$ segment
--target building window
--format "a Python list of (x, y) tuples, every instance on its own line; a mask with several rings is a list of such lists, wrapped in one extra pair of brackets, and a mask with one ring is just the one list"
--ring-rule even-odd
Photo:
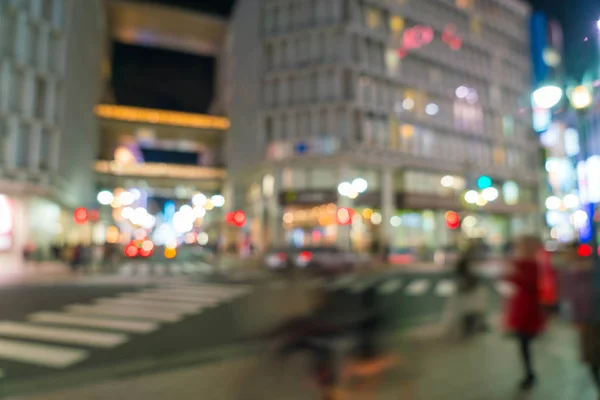
[(47, 85), (45, 79), (41, 78), (36, 78), (36, 88), (35, 103), (34, 116), (39, 119), (44, 119), (46, 116), (46, 108), (47, 94), (48, 90), (47, 89)]
[(19, 168), (27, 168), (29, 164), (30, 135), (30, 126), (25, 124), (18, 124), (19, 129), (16, 135), (16, 149), (15, 153), (16, 159), (16, 166)]
[(461, 101), (454, 101), (454, 123), (456, 129), (461, 130), (478, 133), (483, 132), (483, 113), (481, 107), (477, 105), (468, 103)]
[(380, 30), (383, 26), (383, 18), (381, 10), (373, 7), (368, 7), (366, 11), (366, 26), (374, 30)]
[(266, 142), (271, 142), (273, 139), (273, 122), (271, 117), (267, 117), (265, 121), (265, 138)]
[(506, 136), (510, 137), (514, 136), (515, 130), (515, 121), (514, 117), (507, 115), (502, 118), (502, 122), (503, 134)]

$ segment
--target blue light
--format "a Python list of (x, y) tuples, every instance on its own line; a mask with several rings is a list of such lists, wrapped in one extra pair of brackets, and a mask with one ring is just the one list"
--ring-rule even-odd
[(164, 206), (164, 220), (168, 222), (169, 221), (171, 221), (177, 209), (176, 204), (172, 201), (167, 201)]
[(588, 217), (588, 223), (583, 227), (579, 229), (579, 236), (580, 242), (585, 243), (589, 242), (592, 238), (594, 206), (593, 204), (586, 204), (582, 209), (587, 213)]
[(308, 152), (309, 148), (308, 144), (304, 142), (300, 142), (296, 144), (295, 148), (295, 152), (299, 154), (303, 154)]
[(480, 176), (477, 181), (477, 185), (480, 189), (484, 189), (488, 188), (492, 186), (492, 179), (488, 176), (482, 175), (484, 176)]

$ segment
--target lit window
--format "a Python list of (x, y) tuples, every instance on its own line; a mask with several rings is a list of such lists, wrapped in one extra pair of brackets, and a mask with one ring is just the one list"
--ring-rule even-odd
[(399, 16), (392, 16), (390, 19), (390, 27), (393, 33), (399, 33), (403, 31), (405, 23), (403, 18)]
[(498, 165), (504, 165), (506, 160), (506, 156), (505, 151), (502, 147), (495, 147), (493, 155), (495, 164)]
[(381, 27), (382, 22), (382, 18), (381, 11), (377, 9), (373, 8), (369, 8), (367, 11), (367, 26), (371, 28), (372, 29), (377, 29)]
[(480, 19), (477, 17), (472, 17), (470, 21), (470, 31), (475, 35), (480, 36), (481, 34), (482, 28)]

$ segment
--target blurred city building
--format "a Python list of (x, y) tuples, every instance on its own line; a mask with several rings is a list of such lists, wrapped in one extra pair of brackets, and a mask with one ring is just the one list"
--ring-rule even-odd
[[(514, 234), (541, 229), (541, 222), (536, 215), (540, 160), (538, 140), (532, 129), (530, 108), (531, 70), (529, 30), (530, 8), (518, 1), (425, 0), (378, 3), (358, 0), (282, 1), (240, 0), (234, 10), (229, 35), (220, 57), (216, 108), (231, 118), (227, 149), (229, 180), (225, 191), (233, 208), (247, 210), (249, 222), (246, 227), (256, 244), (264, 246), (282, 244), (304, 245), (330, 243), (361, 250), (389, 244), (396, 252), (407, 254), (409, 260), (419, 252), (429, 258), (436, 249), (454, 245), (458, 234), (483, 237), (495, 249), (500, 249)], [(461, 223), (456, 224), (450, 211), (457, 211)]]
[(59, 0), (33, 1), (8, 0), (0, 2), (0, 124), (2, 131), (0, 138), (0, 266), (9, 268), (19, 264), (24, 249), (34, 250), (38, 258), (49, 257), (51, 244), (75, 242), (87, 236), (86, 227), (77, 226), (73, 220), (73, 210), (91, 203), (95, 196), (94, 174), (91, 166), (96, 156), (97, 144), (97, 121), (93, 110), (101, 94), (101, 63), (106, 37), (105, 15), (100, 0), (79, 1)]
[[(222, 207), (220, 193), (226, 173), (224, 166), (223, 145), (229, 122), (226, 118), (188, 111), (197, 109), (195, 105), (177, 97), (176, 86), (186, 85), (191, 90), (195, 89), (194, 82), (186, 81), (187, 75), (177, 78), (178, 73), (195, 67), (197, 59), (215, 56), (223, 43), (227, 25), (224, 19), (210, 15), (161, 4), (139, 1), (116, 1), (106, 0), (113, 52), (106, 55), (111, 69), (106, 77), (105, 102), (95, 108), (100, 121), (101, 142), (95, 167), (98, 181), (100, 221), (95, 224), (95, 241), (126, 244), (133, 239), (151, 238), (155, 244), (160, 245), (201, 242), (206, 245), (208, 232), (215, 242), (220, 232), (220, 224), (224, 219), (217, 209)], [(157, 79), (164, 75), (170, 84), (160, 86), (152, 78)]]

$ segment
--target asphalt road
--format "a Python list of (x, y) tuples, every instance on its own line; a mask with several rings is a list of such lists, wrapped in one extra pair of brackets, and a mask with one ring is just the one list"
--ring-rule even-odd
[[(449, 273), (405, 273), (395, 272), (352, 274), (331, 279), (311, 278), (290, 280), (257, 271), (215, 276), (216, 270), (206, 263), (126, 263), (111, 274), (78, 278), (56, 285), (34, 283), (0, 288), (0, 396), (35, 390), (40, 390), (107, 379), (119, 375), (135, 374), (232, 356), (253, 349), (253, 344), (282, 323), (309, 310), (317, 293), (327, 293), (330, 302), (337, 304), (338, 309), (351, 314), (360, 307), (361, 296), (367, 288), (375, 288), (380, 308), (391, 326), (405, 328), (439, 321), (454, 290), (453, 282)], [(492, 307), (501, 299), (492, 283)]]

